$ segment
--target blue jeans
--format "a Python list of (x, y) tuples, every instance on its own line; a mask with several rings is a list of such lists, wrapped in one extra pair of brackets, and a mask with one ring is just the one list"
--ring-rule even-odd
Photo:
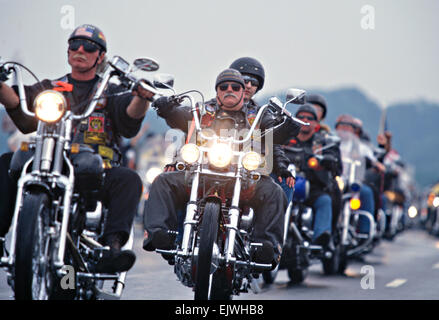
[[(361, 203), (360, 210), (363, 210), (368, 212), (374, 215), (374, 211), (375, 207), (374, 197), (372, 189), (368, 186), (367, 185), (363, 185), (361, 186), (360, 195), (360, 199)], [(359, 220), (359, 232), (362, 233), (369, 233), (370, 227), (370, 221), (365, 217), (360, 215)]]
[(317, 239), (320, 235), (326, 231), (331, 232), (332, 228), (332, 201), (331, 197), (327, 194), (323, 194), (319, 196), (313, 204), (314, 218), (314, 228), (313, 241)]
[(294, 189), (295, 188), (291, 188), (286, 184), (286, 180), (287, 179), (283, 178), (281, 184), (278, 179), (278, 178), (274, 173), (270, 174), (270, 175), (277, 184), (280, 185), (284, 192), (287, 197), (287, 203), (288, 203), (292, 200)]

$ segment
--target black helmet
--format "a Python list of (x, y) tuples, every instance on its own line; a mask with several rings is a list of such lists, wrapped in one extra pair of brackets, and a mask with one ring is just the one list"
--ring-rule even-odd
[(241, 74), (237, 71), (234, 69), (227, 69), (223, 71), (217, 76), (215, 86), (215, 90), (222, 83), (229, 81), (239, 83), (244, 89), (245, 85), (245, 84)]
[(100, 46), (102, 50), (106, 52), (107, 50), (107, 46), (106, 39), (103, 33), (100, 29), (95, 26), (87, 24), (86, 24), (79, 26), (73, 31), (68, 40), (69, 41), (75, 39), (85, 39), (93, 42)]
[(259, 85), (257, 91), (258, 91), (263, 88), (265, 77), (265, 72), (263, 67), (260, 62), (253, 58), (249, 57), (241, 57), (243, 58), (239, 58), (233, 62), (230, 66), (230, 68), (237, 70), (241, 73), (243, 74), (247, 74), (255, 76), (258, 80), (259, 81)]
[(306, 112), (312, 114), (314, 117), (316, 121), (317, 119), (317, 114), (314, 107), (310, 104), (303, 104), (305, 105), (301, 105), (296, 112), (295, 114), (296, 118), (298, 114), (302, 112)]
[(323, 109), (322, 119), (324, 119), (326, 115), (327, 111), (326, 101), (323, 96), (322, 96), (318, 94), (307, 94), (306, 97), (306, 103), (316, 104), (322, 107)]

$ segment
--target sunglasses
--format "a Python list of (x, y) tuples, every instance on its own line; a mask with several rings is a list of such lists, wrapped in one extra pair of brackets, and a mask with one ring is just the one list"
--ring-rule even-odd
[(89, 53), (92, 53), (100, 49), (98, 45), (93, 42), (90, 41), (85, 39), (75, 39), (71, 41), (70, 40), (68, 49), (72, 51), (77, 51), (80, 47), (82, 45), (85, 51)]
[(242, 87), (241, 85), (234, 83), (223, 83), (225, 84), (221, 84), (217, 87), (222, 91), (226, 91), (231, 85), (232, 90), (236, 92), (240, 91)]
[(309, 116), (297, 116), (296, 118), (300, 119), (301, 120), (315, 121), (316, 119), (315, 117)]
[(259, 82), (256, 78), (249, 76), (245, 75), (244, 74), (243, 79), (246, 85), (247, 84), (250, 82), (252, 86), (258, 87), (259, 86)]

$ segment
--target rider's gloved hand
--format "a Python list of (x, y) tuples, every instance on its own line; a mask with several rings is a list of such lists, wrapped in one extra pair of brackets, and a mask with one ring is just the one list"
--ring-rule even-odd
[(321, 161), (320, 162), (322, 166), (329, 170), (331, 170), (336, 167), (337, 162), (337, 158), (331, 155), (325, 155)]
[(164, 115), (170, 112), (174, 108), (178, 106), (179, 102), (173, 97), (168, 97), (164, 96), (155, 100), (153, 104), (152, 105), (153, 108), (157, 110), (157, 111), (160, 115)]
[(295, 179), (291, 172), (287, 169), (285, 168), (281, 168), (277, 170), (274, 172), (278, 177), (279, 182), (281, 183), (284, 178), (286, 183), (290, 188), (294, 187)]

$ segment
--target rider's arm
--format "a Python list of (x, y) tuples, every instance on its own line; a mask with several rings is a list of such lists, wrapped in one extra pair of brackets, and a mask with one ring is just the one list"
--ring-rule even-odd
[(135, 96), (127, 108), (127, 113), (131, 118), (136, 119), (143, 119), (150, 105), (150, 101), (152, 101), (153, 93), (145, 89), (140, 86), (138, 86), (136, 90), (133, 90), (133, 94)]
[(188, 129), (193, 117), (190, 106), (182, 106), (178, 105), (178, 103), (171, 101), (166, 97), (162, 97), (153, 102), (153, 107), (157, 110), (157, 114), (164, 119), (168, 125), (172, 128), (179, 129), (186, 133), (188, 132)]
[[(13, 104), (5, 104), (7, 113), (20, 131), (25, 134), (33, 132), (37, 129), (38, 120), (23, 113), (21, 109), (19, 100), (18, 95), (18, 90), (17, 86), (8, 87), (4, 83), (2, 90), (6, 87), (6, 99), (16, 100), (13, 98), (12, 91), (15, 96), (17, 100), (14, 108)], [(49, 80), (44, 80), (39, 84), (35, 84), (31, 86), (24, 86), (26, 98), (27, 105), (29, 110), (33, 111), (33, 102), (37, 95), (43, 90), (52, 88), (51, 81)]]
[(4, 105), (6, 109), (13, 109), (19, 106), (19, 98), (18, 96), (13, 89), (4, 83), (2, 82), (0, 85), (0, 103)]
[[(288, 118), (287, 118), (283, 124), (272, 131), (273, 137), (273, 144), (285, 144), (289, 140), (297, 136), (301, 127), (298, 125)], [(269, 110), (266, 110), (263, 115), (261, 120), (261, 124), (260, 126), (261, 130), (267, 130), (276, 126), (283, 122), (283, 116), (278, 116), (273, 113)]]

